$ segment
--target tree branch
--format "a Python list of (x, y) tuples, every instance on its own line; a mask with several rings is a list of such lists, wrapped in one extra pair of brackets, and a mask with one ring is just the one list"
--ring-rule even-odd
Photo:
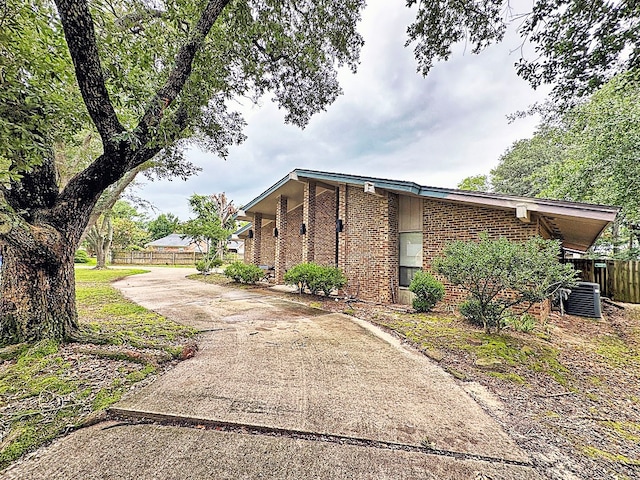
[(174, 67), (165, 83), (156, 93), (154, 97), (149, 103), (136, 129), (139, 134), (140, 143), (145, 144), (150, 140), (150, 128), (159, 123), (166, 108), (171, 105), (183, 88), (191, 73), (193, 61), (198, 51), (202, 46), (208, 33), (219, 16), (230, 0), (209, 0), (194, 28), (193, 32), (188, 40), (180, 49), (177, 55)]
[(94, 226), (101, 215), (112, 208), (123, 192), (135, 179), (138, 173), (144, 170), (146, 165), (142, 164), (129, 171), (119, 180), (114, 184), (113, 188), (101, 196), (92, 210), (87, 226), (83, 235), (80, 240), (81, 241), (88, 236), (89, 229)]
[[(160, 88), (149, 103), (145, 112), (135, 130), (135, 138), (115, 143), (112, 135), (124, 132), (116, 117), (105, 87), (100, 65), (91, 19), (84, 0), (56, 0), (61, 10), (66, 6), (66, 16), (70, 16), (77, 4), (81, 4), (82, 17), (83, 23), (74, 18), (63, 23), (70, 50), (85, 46), (93, 53), (83, 52), (72, 54), (84, 99), (103, 140), (104, 153), (83, 171), (71, 179), (59, 197), (55, 210), (52, 214), (63, 218), (70, 215), (78, 215), (73, 219), (65, 218), (81, 225), (89, 219), (88, 214), (83, 212), (81, 217), (74, 207), (81, 203), (88, 203), (91, 210), (103, 191), (130, 170), (150, 159), (160, 151), (162, 147), (152, 147), (146, 146), (151, 139), (150, 128), (160, 122), (164, 109), (174, 101), (186, 83), (190, 75), (194, 58), (219, 15), (230, 0), (210, 0), (201, 15), (190, 38), (177, 54), (175, 65), (164, 86)], [(186, 113), (179, 111), (178, 123), (183, 129), (187, 122)], [(76, 33), (85, 37), (83, 42), (73, 38)], [(83, 59), (90, 65), (78, 65)], [(97, 97), (89, 95), (101, 92)]]
[(106, 88), (95, 36), (93, 22), (86, 0), (55, 0), (61, 19), (65, 36), (71, 57), (73, 61), (78, 85), (89, 114), (102, 138), (105, 151), (109, 145), (114, 143), (113, 137), (124, 131), (124, 127), (119, 122)]

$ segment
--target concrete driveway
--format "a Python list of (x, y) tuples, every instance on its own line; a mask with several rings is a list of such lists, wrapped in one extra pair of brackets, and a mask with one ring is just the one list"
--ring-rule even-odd
[[(188, 271), (155, 267), (151, 273), (129, 277), (115, 284), (130, 299), (163, 315), (203, 330), (199, 353), (118, 404), (114, 410), (125, 421), (104, 423), (72, 434), (8, 472), (11, 478), (32, 478), (37, 473), (49, 478), (187, 478), (368, 479), (397, 478), (501, 478), (538, 479), (526, 456), (490, 416), (438, 366), (376, 328), (345, 315), (327, 313), (269, 295), (194, 282), (184, 278)], [(138, 424), (136, 420), (156, 421), (156, 424)]]

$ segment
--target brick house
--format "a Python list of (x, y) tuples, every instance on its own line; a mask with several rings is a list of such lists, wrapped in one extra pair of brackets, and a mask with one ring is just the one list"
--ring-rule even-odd
[[(245, 262), (275, 267), (275, 281), (282, 284), (284, 272), (299, 262), (309, 262), (337, 266), (343, 270), (352, 286), (357, 285), (359, 298), (382, 303), (410, 303), (411, 295), (407, 288), (414, 273), (420, 269), (431, 270), (432, 262), (450, 241), (477, 239), (480, 233), (487, 232), (490, 237), (505, 237), (519, 242), (536, 235), (561, 240), (563, 248), (575, 251), (586, 251), (609, 223), (615, 219), (619, 208), (562, 201), (556, 201), (422, 186), (417, 183), (343, 174), (296, 169), (244, 206), (238, 216), (252, 223), (239, 233), (245, 240)], [(460, 290), (447, 286), (447, 303), (457, 304), (463, 298)]]
[(208, 253), (208, 248), (206, 242), (200, 241), (195, 241), (191, 237), (180, 234), (173, 233), (161, 238), (146, 244), (145, 247), (147, 250), (161, 252), (191, 252)]

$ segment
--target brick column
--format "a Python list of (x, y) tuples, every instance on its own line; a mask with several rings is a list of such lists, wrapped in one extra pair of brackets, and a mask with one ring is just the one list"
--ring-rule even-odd
[(275, 240), (275, 280), (278, 285), (284, 283), (284, 275), (286, 268), (286, 243), (287, 203), (287, 197), (281, 195), (277, 197), (276, 214), (275, 225), (279, 233), (277, 238)]
[(399, 267), (399, 195), (392, 193), (387, 193), (385, 225), (387, 229), (385, 239), (387, 253), (384, 264), (385, 272), (388, 288), (381, 291), (383, 302), (398, 303)]
[(255, 213), (253, 220), (253, 230), (252, 249), (250, 261), (255, 265), (261, 265), (261, 254), (262, 232), (262, 217), (263, 217), (261, 213)]
[(348, 275), (347, 270), (347, 240), (348, 224), (347, 219), (348, 215), (347, 206), (347, 191), (348, 187), (345, 185), (340, 185), (338, 188), (339, 195), (338, 204), (338, 219), (342, 219), (344, 228), (343, 232), (339, 233), (337, 238), (338, 258), (337, 267), (341, 269), (344, 273)]
[(316, 230), (315, 226), (316, 212), (316, 183), (312, 181), (304, 184), (303, 217), (303, 222), (306, 227), (306, 233), (303, 237), (302, 242), (302, 262), (313, 262), (315, 258), (315, 234)]

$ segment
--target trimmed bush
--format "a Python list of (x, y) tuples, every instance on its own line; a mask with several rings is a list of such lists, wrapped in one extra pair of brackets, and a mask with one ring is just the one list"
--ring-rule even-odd
[(200, 260), (195, 263), (195, 266), (198, 271), (205, 275), (208, 274), (211, 269), (214, 268), (220, 267), (223, 263), (221, 259), (216, 257), (217, 258), (206, 259)]
[(89, 256), (87, 252), (84, 250), (80, 249), (78, 250), (77, 250), (74, 256), (74, 263), (88, 263), (89, 261)]
[(300, 292), (308, 289), (310, 293), (316, 295), (320, 292), (323, 292), (325, 296), (329, 296), (334, 289), (343, 287), (348, 282), (341, 270), (335, 267), (323, 266), (313, 263), (301, 263), (293, 267), (285, 273), (284, 280), (286, 284), (298, 286)]
[(238, 283), (254, 284), (264, 276), (263, 270), (258, 266), (251, 264), (246, 264), (240, 261), (236, 261), (229, 265), (224, 271), (224, 275)]
[(411, 304), (417, 312), (427, 312), (431, 310), (435, 304), (443, 298), (445, 293), (444, 285), (439, 281), (429, 272), (418, 271), (415, 275), (408, 289), (416, 295)]

